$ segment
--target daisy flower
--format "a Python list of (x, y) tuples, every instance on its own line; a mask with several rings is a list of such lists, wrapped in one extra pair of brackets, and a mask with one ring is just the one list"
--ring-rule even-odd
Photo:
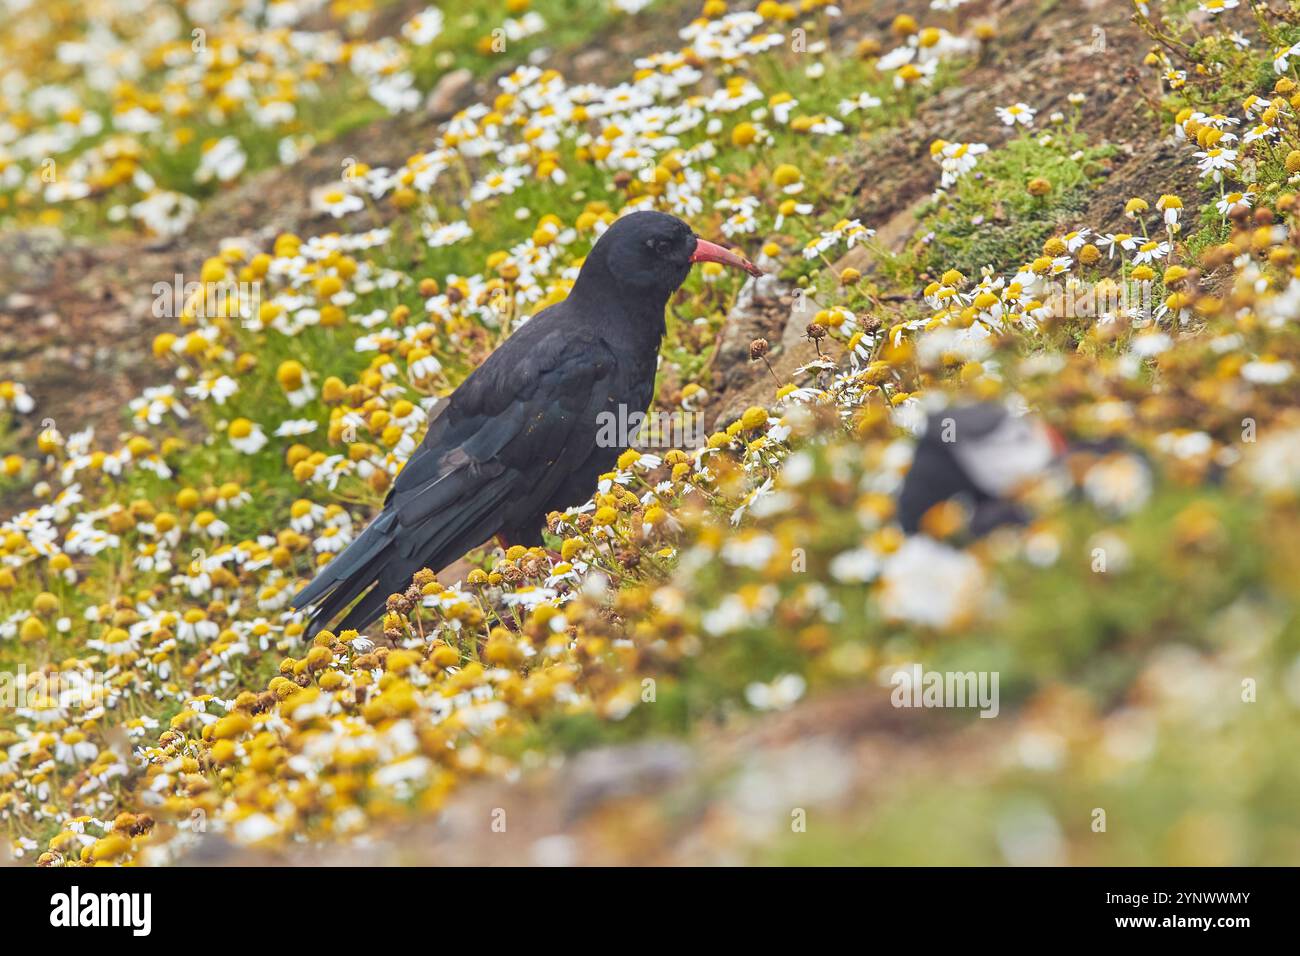
[(439, 248), (449, 246), (469, 238), (473, 235), (472, 227), (465, 221), (461, 220), (447, 224), (423, 223), (421, 229), (426, 242), (431, 248)]
[(1007, 107), (999, 107), (995, 109), (1000, 120), (1007, 126), (1014, 126), (1018, 124), (1028, 127), (1033, 125), (1036, 111), (1023, 103), (1017, 103)]
[(1238, 154), (1236, 150), (1218, 147), (1194, 153), (1195, 157), (1199, 159), (1198, 168), (1204, 178), (1209, 178), (1217, 183), (1223, 180), (1225, 172), (1235, 172)]
[(220, 182), (229, 182), (239, 176), (247, 162), (247, 157), (238, 140), (231, 136), (227, 136), (220, 139), (204, 150), (201, 157), (199, 167), (194, 176), (196, 182), (205, 183), (215, 179)]
[(1165, 241), (1150, 240), (1137, 247), (1133, 260), (1135, 264), (1151, 264), (1159, 261), (1168, 256), (1172, 249), (1171, 243)]
[(1282, 384), (1289, 380), (1293, 373), (1293, 366), (1290, 362), (1267, 357), (1249, 362), (1242, 366), (1240, 373), (1243, 379), (1253, 384), (1271, 385)]
[(276, 429), (274, 433), (275, 437), (297, 437), (315, 432), (319, 427), (317, 422), (306, 419), (284, 420)]
[(862, 92), (852, 99), (842, 99), (838, 105), (838, 111), (841, 116), (848, 116), (857, 111), (876, 108), (882, 105), (881, 99), (868, 92)]
[(416, 14), (402, 26), (401, 33), (408, 41), (417, 46), (424, 46), (430, 43), (442, 33), (444, 20), (443, 14), (438, 8), (430, 6)]
[(1220, 214), (1226, 217), (1240, 210), (1249, 210), (1251, 206), (1251, 198), (1248, 193), (1232, 192), (1224, 195), (1215, 205)]
[(364, 201), (358, 196), (339, 188), (332, 188), (319, 194), (313, 204), (318, 211), (327, 213), (337, 219), (350, 213), (358, 211), (364, 207)]
[(245, 418), (237, 418), (227, 427), (227, 432), (231, 445), (239, 451), (248, 455), (255, 455), (265, 446), (268, 440), (260, 425)]
[(960, 178), (975, 167), (979, 156), (988, 151), (988, 145), (981, 143), (958, 143), (936, 140), (931, 146), (931, 156), (940, 165), (942, 171), (941, 188), (948, 188), (955, 184)]

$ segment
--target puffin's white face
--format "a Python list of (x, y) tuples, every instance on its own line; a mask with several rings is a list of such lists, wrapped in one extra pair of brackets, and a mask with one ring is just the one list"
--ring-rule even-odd
[(1055, 456), (1055, 448), (1050, 432), (1042, 423), (1030, 416), (1019, 417), (1008, 415), (989, 433), (977, 439), (963, 441), (959, 436), (952, 446), (953, 455), (960, 466), (980, 490), (994, 497), (1005, 497), (1045, 471)]

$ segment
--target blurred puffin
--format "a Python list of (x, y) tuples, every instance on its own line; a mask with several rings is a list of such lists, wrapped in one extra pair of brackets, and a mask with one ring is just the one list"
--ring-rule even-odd
[(906, 534), (918, 534), (927, 511), (948, 500), (962, 505), (968, 516), (967, 530), (978, 537), (1002, 525), (1027, 523), (1029, 513), (1010, 497), (1027, 482), (1045, 474), (1067, 449), (1061, 434), (1034, 416), (1013, 414), (1005, 405), (991, 402), (950, 407), (929, 415), (897, 499), (898, 520)]

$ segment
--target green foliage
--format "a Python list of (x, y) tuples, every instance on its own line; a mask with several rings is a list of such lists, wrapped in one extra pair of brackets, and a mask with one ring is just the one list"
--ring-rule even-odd
[[(972, 276), (986, 265), (999, 272), (1010, 270), (1039, 255), (1043, 242), (1065, 225), (1078, 220), (1099, 177), (1101, 160), (1113, 154), (1113, 146), (1090, 144), (1084, 136), (1068, 129), (1045, 136), (1023, 134), (985, 157), (973, 171), (964, 176), (948, 194), (938, 196), (921, 214), (916, 234), (929, 239), (915, 255), (918, 270), (934, 273), (950, 267)], [(1026, 187), (1031, 179), (1046, 179), (1051, 191), (1042, 197), (1032, 195)]]

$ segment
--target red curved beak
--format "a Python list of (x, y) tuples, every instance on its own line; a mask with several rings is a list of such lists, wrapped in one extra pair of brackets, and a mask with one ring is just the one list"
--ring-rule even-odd
[(1055, 456), (1059, 457), (1067, 453), (1069, 449), (1069, 445), (1063, 434), (1057, 429), (1050, 425), (1044, 425)]
[(697, 237), (695, 250), (689, 260), (693, 262), (711, 261), (743, 270), (752, 276), (758, 277), (764, 274), (760, 269), (740, 254), (713, 243)]

